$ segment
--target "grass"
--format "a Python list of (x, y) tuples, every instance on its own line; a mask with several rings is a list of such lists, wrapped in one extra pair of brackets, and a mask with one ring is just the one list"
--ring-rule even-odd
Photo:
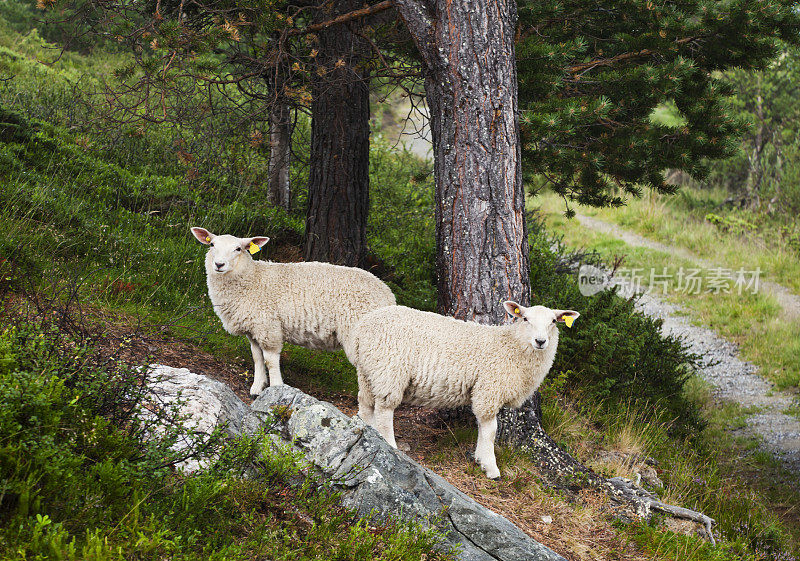
[[(539, 196), (530, 203), (540, 208), (546, 216), (548, 227), (555, 233), (563, 236), (564, 243), (569, 246), (586, 248), (597, 251), (605, 261), (610, 262), (619, 257), (625, 257), (622, 266), (630, 274), (632, 269), (644, 270), (643, 288), (648, 287), (650, 270), (661, 276), (665, 271), (668, 276), (665, 295), (663, 285), (655, 285), (655, 293), (686, 308), (692, 323), (709, 328), (739, 345), (743, 357), (757, 365), (764, 376), (777, 384), (779, 388), (795, 390), (800, 384), (800, 322), (787, 322), (782, 319), (780, 306), (773, 297), (761, 291), (754, 295), (747, 288), (740, 293), (733, 285), (729, 283), (730, 292), (710, 292), (704, 289), (697, 293), (685, 292), (679, 285), (679, 270), (688, 271), (699, 267), (693, 261), (648, 248), (630, 246), (612, 235), (587, 229), (580, 226), (576, 219), (567, 219), (560, 212), (560, 201), (552, 196)], [(737, 263), (726, 263), (727, 268), (745, 263), (740, 254)], [(736, 246), (736, 240), (725, 240), (732, 248)], [(707, 279), (710, 271), (706, 269), (703, 273)], [(740, 253), (746, 255), (752, 252), (742, 251), (740, 244)]]
[[(696, 440), (676, 441), (668, 436), (668, 425), (648, 422), (636, 403), (621, 404), (613, 414), (603, 407), (567, 397), (544, 399), (544, 424), (559, 443), (605, 475), (635, 478), (636, 474), (657, 473), (665, 488), (652, 487), (665, 501), (704, 512), (718, 521), (714, 532), (721, 546), (714, 548), (696, 534), (694, 524), (676, 524), (674, 520), (655, 516), (651, 522), (622, 525), (615, 521), (625, 510), (612, 507), (605, 496), (587, 490), (574, 495), (543, 479), (535, 462), (525, 453), (498, 445), (497, 456), (503, 479), (496, 481), (486, 480), (469, 456), (477, 435), (472, 421), (450, 420), (432, 436), (409, 430), (407, 438), (413, 444), (410, 454), (487, 507), (502, 513), (529, 534), (570, 559), (672, 559), (676, 561), (791, 559), (791, 545), (800, 531), (798, 513), (784, 511), (778, 506), (800, 501), (800, 493), (793, 485), (794, 479), (766, 456), (754, 452), (752, 440), (735, 438), (726, 431), (732, 419), (741, 417), (745, 411), (712, 405), (708, 387), (695, 379), (689, 391), (693, 399), (703, 401), (709, 427)], [(763, 471), (770, 483), (755, 491), (748, 479), (750, 470)], [(654, 468), (645, 464), (646, 457), (657, 461)], [(771, 496), (767, 502), (761, 494)]]
[[(721, 191), (702, 191), (685, 188), (677, 195), (662, 195), (648, 191), (641, 199), (628, 199), (626, 206), (612, 209), (579, 208), (581, 213), (614, 223), (650, 239), (684, 249), (699, 257), (730, 268), (750, 270), (761, 269), (765, 278), (789, 288), (796, 294), (800, 294), (800, 249), (784, 225), (775, 218), (757, 215), (745, 210), (717, 208), (726, 195)], [(550, 196), (543, 196), (542, 202), (550, 212), (563, 211), (563, 203)]]
[[(275, 447), (272, 440), (259, 435), (223, 441), (220, 433), (211, 434), (191, 449), (192, 456), (211, 465), (190, 475), (173, 468), (186, 451), (172, 452), (171, 444), (199, 438), (175, 420), (174, 411), (149, 404), (140, 384), (140, 369), (124, 362), (118, 354), (119, 345), (92, 348), (83, 337), (61, 329), (51, 322), (52, 310), (42, 316), (31, 320), (5, 315), (0, 323), (0, 392), (5, 404), (0, 416), (0, 558), (84, 560), (143, 559), (338, 559), (351, 561), (433, 559), (450, 559), (450, 553), (436, 549), (442, 538), (433, 531), (396, 520), (355, 520), (355, 513), (341, 506), (338, 496), (308, 472), (304, 458)], [(165, 428), (160, 438), (152, 438), (153, 417), (138, 414), (145, 405)]]

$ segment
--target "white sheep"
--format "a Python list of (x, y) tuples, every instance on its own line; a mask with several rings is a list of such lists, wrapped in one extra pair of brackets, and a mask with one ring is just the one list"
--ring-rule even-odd
[(508, 313), (522, 321), (502, 326), (487, 326), (399, 306), (383, 307), (363, 316), (355, 327), (352, 344), (347, 350), (349, 359), (357, 368), (359, 387), (359, 417), (378, 430), (391, 446), (396, 447), (393, 425), (393, 412), (401, 402), (435, 408), (450, 408), (470, 404), (478, 422), (478, 434), (475, 459), (492, 479), (500, 477), (494, 450), (498, 413), (502, 406), (518, 407), (535, 392), (552, 366), (558, 342), (557, 322), (572, 322), (580, 313), (569, 310), (554, 310), (541, 306), (525, 308), (512, 300), (503, 303)]
[(248, 336), (254, 361), (254, 380), (249, 393), (255, 397), (266, 388), (268, 367), (270, 386), (281, 385), (280, 354), (284, 342), (322, 350), (347, 349), (352, 327), (363, 314), (375, 308), (395, 304), (395, 297), (387, 285), (366, 270), (317, 262), (279, 263), (252, 260), (251, 254), (268, 242), (268, 237), (240, 238), (228, 235), (215, 235), (202, 228), (194, 227), (190, 230), (198, 240), (209, 247), (205, 260), (208, 291), (214, 309), (228, 333)]

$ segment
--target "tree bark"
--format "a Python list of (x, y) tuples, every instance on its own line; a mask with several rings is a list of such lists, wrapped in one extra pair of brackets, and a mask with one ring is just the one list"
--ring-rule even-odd
[(527, 401), (518, 409), (503, 408), (498, 416), (498, 428), (497, 439), (514, 447), (526, 449), (535, 459), (541, 469), (561, 481), (568, 481), (572, 483), (574, 491), (587, 486), (596, 487), (602, 486), (605, 480), (561, 448), (547, 435), (542, 426), (541, 395), (537, 390), (532, 398)]
[[(431, 111), (436, 192), (438, 290), (440, 311), (461, 318), (496, 324), (506, 317), (501, 300), (512, 298), (526, 305), (530, 297), (528, 249), (525, 226), (517, 113), (517, 90), (514, 40), (517, 4), (493, 0), (394, 0), (397, 7), (425, 63), (427, 100)], [(498, 416), (498, 438), (529, 452), (545, 473), (574, 490), (590, 487), (605, 491), (615, 502), (629, 504), (639, 516), (648, 517), (653, 509), (702, 522), (709, 532), (714, 521), (702, 514), (664, 504), (653, 495), (620, 478), (606, 479), (589, 469), (555, 443), (545, 432), (541, 423), (540, 396), (538, 392), (518, 409), (503, 409)]]
[[(312, 89), (312, 122), (308, 200), (304, 257), (305, 261), (323, 261), (350, 266), (360, 266), (364, 264), (366, 253), (366, 228), (369, 200), (369, 100), (367, 71), (359, 66), (368, 47), (351, 29), (358, 22), (350, 22), (345, 25), (336, 25), (319, 32), (319, 53), (316, 59)], [(332, 14), (320, 9), (319, 18), (323, 21), (362, 6), (354, 0), (336, 2), (337, 12)]]
[(397, 0), (396, 4), (423, 57), (426, 75), (426, 96), (430, 109), (433, 140), (437, 237), (438, 309), (441, 313), (483, 323), (501, 323), (506, 317), (502, 302), (511, 298), (527, 306), (530, 298), (529, 266), (517, 112), (517, 84), (514, 39), (517, 15), (515, 2), (476, 0), (434, 0), (428, 3), (417, 0)]
[(291, 142), (290, 114), (288, 105), (280, 100), (273, 105), (270, 111), (270, 148), (268, 190), (268, 200), (272, 205), (280, 207), (288, 211), (290, 207), (290, 180), (289, 176), (290, 164)]

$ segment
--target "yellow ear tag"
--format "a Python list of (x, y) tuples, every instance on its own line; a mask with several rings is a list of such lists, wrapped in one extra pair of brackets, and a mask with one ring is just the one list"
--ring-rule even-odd
[(206, 242), (210, 242), (210, 237), (207, 236), (205, 239)]
[(574, 321), (574, 317), (570, 316), (566, 316), (565, 315), (564, 320), (565, 323), (568, 328), (571, 328)]
[(515, 314), (519, 314), (520, 313), (520, 309), (519, 308), (515, 308), (514, 312)]
[(260, 251), (260, 247), (251, 241), (248, 247), (248, 252), (249, 250), (250, 254), (254, 254)]

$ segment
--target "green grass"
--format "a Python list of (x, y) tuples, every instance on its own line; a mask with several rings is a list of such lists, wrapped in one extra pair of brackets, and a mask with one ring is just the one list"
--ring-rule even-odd
[[(692, 560), (719, 559), (761, 559), (760, 554), (787, 555), (800, 532), (800, 521), (795, 513), (784, 519), (773, 509), (773, 505), (796, 504), (800, 499), (800, 493), (794, 484), (796, 476), (785, 471), (771, 455), (761, 452), (753, 438), (732, 436), (729, 431), (740, 426), (744, 417), (752, 411), (736, 406), (714, 404), (708, 384), (694, 377), (686, 389), (689, 398), (701, 405), (708, 425), (702, 433), (691, 439), (679, 441), (669, 436), (669, 422), (653, 423), (644, 417), (636, 402), (620, 403), (612, 414), (597, 404), (570, 402), (566, 411), (551, 404), (544, 412), (546, 426), (563, 425), (556, 433), (567, 447), (583, 455), (599, 448), (649, 456), (658, 460), (657, 471), (665, 486), (658, 493), (664, 501), (702, 512), (716, 520), (715, 534), (721, 546), (714, 550), (704, 540), (654, 529), (663, 519), (656, 516), (651, 525), (636, 523), (625, 530), (641, 548), (658, 559)], [(753, 472), (761, 475), (753, 488)], [(623, 470), (622, 476), (633, 477)]]
[[(199, 224), (219, 233), (268, 235), (273, 239), (260, 258), (268, 258), (297, 247), (302, 237), (305, 167), (295, 166), (291, 183), (297, 187), (294, 212), (288, 214), (264, 204), (263, 183), (266, 161), (264, 151), (209, 137), (213, 159), (199, 154), (194, 166), (181, 162), (175, 142), (194, 151), (205, 139), (192, 132), (153, 127), (146, 130), (123, 128), (114, 136), (85, 126), (82, 119), (92, 115), (76, 83), (91, 85), (98, 75), (110, 75), (117, 58), (100, 52), (87, 58), (70, 53), (51, 67), (36, 61), (51, 52), (35, 33), (23, 38), (0, 26), (0, 69), (16, 78), (0, 84), (0, 121), (12, 125), (0, 146), (0, 287), (14, 293), (29, 291), (51, 296), (74, 290), (80, 303), (119, 322), (142, 322), (173, 335), (190, 337), (217, 357), (250, 361), (247, 340), (225, 334), (207, 299), (202, 259), (203, 248), (192, 240), (187, 227)], [(316, 482), (298, 473), (290, 458), (269, 455), (254, 443), (243, 443), (241, 453), (266, 465), (263, 480), (243, 482), (229, 473), (239, 457), (231, 451), (217, 471), (196, 481), (127, 465), (126, 443), (111, 456), (110, 477), (124, 489), (139, 489), (122, 498), (100, 497), (115, 509), (108, 521), (93, 519), (94, 510), (67, 520), (43, 499), (36, 512), (2, 525), (10, 557), (21, 547), (30, 559), (51, 547), (64, 552), (74, 537), (77, 556), (101, 558), (120, 545), (144, 559), (225, 556), (229, 558), (420, 558), (435, 538), (424, 534), (415, 542), (405, 527), (349, 523), (349, 515)], [(711, 470), (709, 456), (685, 438), (698, 435), (696, 412), (680, 393), (686, 357), (677, 343), (660, 339), (654, 322), (633, 314), (621, 299), (581, 298), (572, 279), (558, 273), (547, 235), (533, 234), (536, 297), (548, 305), (580, 306), (583, 315), (576, 328), (564, 334), (556, 376), (562, 383), (558, 388), (580, 403), (596, 403), (596, 407), (563, 407), (554, 397), (546, 405), (546, 426), (569, 448), (581, 452), (581, 438), (595, 446), (614, 439), (634, 422), (654, 432), (640, 435), (645, 448), (666, 462), (679, 461), (667, 452), (676, 443), (684, 462), (669, 483), (677, 499), (714, 509), (733, 527), (744, 513), (710, 501), (709, 494), (682, 484), (689, 474)], [(368, 233), (370, 246), (387, 270), (399, 302), (426, 310), (435, 307), (434, 235), (432, 181), (427, 165), (375, 141), (370, 153), (371, 215)], [(325, 396), (357, 392), (353, 368), (340, 353), (320, 353), (287, 345), (282, 358), (286, 379)], [(297, 152), (307, 152), (309, 126), (302, 117), (296, 130)], [(464, 428), (442, 443), (443, 448), (474, 439), (474, 430)], [(768, 516), (748, 534), (773, 532), (774, 519)], [(507, 450), (500, 458), (507, 467), (520, 456)], [(664, 410), (683, 421), (665, 425)], [(576, 426), (569, 421), (578, 409), (583, 420)], [(473, 480), (483, 477), (478, 467), (469, 467)], [(75, 486), (76, 494), (85, 493), (88, 481)], [(756, 511), (764, 512), (758, 497), (751, 497)], [(196, 530), (215, 525), (207, 537)], [(0, 516), (18, 516), (13, 511), (0, 509)], [(624, 396), (622, 405), (608, 398), (612, 395)], [(628, 398), (643, 396), (635, 407)], [(625, 337), (608, 333), (609, 325)], [(678, 423), (684, 436), (675, 438)], [(286, 481), (302, 481), (299, 489)], [(63, 501), (55, 492), (48, 500)]]
[(186, 452), (172, 452), (172, 443), (187, 438), (194, 439), (168, 409), (158, 415), (167, 428), (158, 439), (148, 430), (153, 421), (136, 414), (143, 398), (138, 369), (120, 361), (113, 353), (101, 352), (44, 320), (24, 321), (0, 329), (0, 396), (5, 404), (0, 414), (0, 559), (112, 560), (117, 559), (289, 559), (370, 561), (374, 559), (398, 560), (447, 559), (449, 555), (434, 549), (442, 538), (433, 531), (399, 520), (356, 520), (355, 513), (342, 507), (338, 496), (310, 474), (302, 457), (275, 448), (270, 439), (259, 436), (222, 441), (220, 432), (211, 435), (192, 449), (193, 457), (211, 465), (190, 475), (174, 471), (173, 466)]
[[(777, 217), (755, 214), (745, 210), (717, 208), (726, 195), (721, 191), (701, 191), (685, 188), (675, 196), (647, 192), (641, 199), (629, 198), (626, 206), (612, 209), (579, 208), (581, 213), (614, 223), (655, 241), (682, 248), (701, 258), (732, 269), (754, 270), (759, 267), (763, 273), (762, 278), (785, 286), (800, 295), (800, 247), (793, 236), (795, 222), (789, 218), (788, 224), (779, 222)], [(563, 204), (551, 195), (542, 198), (549, 212), (563, 212)]]
[[(203, 249), (188, 232), (189, 226), (202, 225), (218, 233), (270, 236), (271, 242), (258, 257), (269, 259), (301, 243), (307, 167), (298, 164), (293, 168), (296, 202), (293, 214), (271, 207), (264, 202), (267, 156), (260, 148), (243, 149), (232, 140), (202, 136), (190, 130), (176, 132), (167, 126), (138, 130), (123, 128), (113, 136), (90, 127), (84, 119), (97, 118), (78, 84), (89, 90), (119, 62), (117, 57), (100, 53), (87, 58), (69, 52), (52, 67), (38, 63), (54, 51), (33, 32), (23, 39), (4, 28), (0, 19), (0, 68), (15, 78), (0, 85), (0, 123), (4, 123), (0, 153), (0, 278), (11, 284), (30, 278), (57, 279), (81, 277), (81, 298), (87, 303), (147, 318), (149, 323), (169, 323), (179, 335), (199, 328), (208, 333), (207, 348), (214, 351), (240, 351), (223, 342), (224, 337), (205, 295)], [(394, 153), (386, 143), (374, 142), (371, 151), (372, 210), (368, 237), (381, 262), (393, 271), (393, 286), (401, 302), (427, 309), (434, 307), (432, 192), (426, 165), (405, 154)], [(206, 159), (201, 152), (191, 166), (180, 160), (179, 147), (201, 146), (206, 141), (219, 150)], [(296, 128), (297, 153), (307, 148), (308, 120), (302, 117)]]
[[(693, 262), (652, 249), (631, 246), (611, 235), (583, 228), (576, 219), (567, 219), (558, 211), (560, 202), (551, 196), (535, 198), (531, 204), (542, 208), (547, 217), (547, 224), (552, 231), (563, 236), (564, 243), (572, 247), (580, 247), (595, 250), (609, 263), (619, 256), (624, 256), (623, 269), (644, 269), (643, 288), (648, 285), (651, 269), (659, 275), (666, 271), (668, 276), (665, 295), (661, 285), (657, 285), (655, 294), (685, 307), (692, 323), (709, 328), (740, 345), (742, 356), (760, 367), (761, 373), (781, 388), (796, 389), (800, 383), (800, 323), (783, 321), (780, 305), (761, 289), (756, 295), (745, 289), (741, 294), (733, 286), (729, 293), (708, 292), (705, 288), (697, 294), (679, 290), (679, 269), (686, 271), (700, 267)], [(726, 267), (736, 267), (736, 264), (726, 263)], [(736, 242), (728, 239), (729, 244), (734, 247)], [(744, 258), (740, 254), (739, 263), (744, 263)], [(628, 225), (620, 220), (622, 226)]]
[[(88, 57), (68, 53), (52, 67), (38, 63), (54, 52), (34, 32), (23, 38), (6, 30), (0, 20), (0, 71), (15, 78), (0, 85), (0, 284), (3, 294), (37, 294), (47, 298), (76, 300), (92, 315), (131, 330), (140, 322), (164, 335), (188, 337), (220, 358), (250, 358), (246, 340), (225, 334), (207, 299), (202, 247), (193, 241), (187, 227), (200, 224), (220, 233), (269, 235), (273, 241), (259, 257), (268, 258), (300, 243), (303, 227), (302, 206), (292, 215), (264, 204), (265, 153), (211, 139), (220, 150), (212, 163), (187, 166), (179, 160), (171, 129), (120, 130), (118, 137), (87, 128), (80, 84), (91, 88), (97, 75), (109, 75), (116, 58), (102, 53)], [(338, 498), (304, 471), (302, 459), (276, 454), (254, 441), (243, 441), (224, 453), (213, 470), (188, 478), (157, 467), (164, 458), (141, 460), (140, 439), (125, 437), (134, 424), (111, 425), (102, 414), (72, 407), (75, 393), (51, 394), (26, 381), (31, 393), (13, 394), (20, 385), (16, 372), (4, 372), (8, 399), (0, 417), (51, 395), (38, 416), (55, 409), (52, 431), (30, 430), (31, 438), (20, 440), (13, 423), (0, 428), (0, 491), (0, 558), (139, 559), (415, 559), (440, 557), (432, 549), (437, 536), (402, 522), (355, 521), (354, 513), (340, 507)], [(341, 353), (317, 353), (289, 346), (283, 355), (288, 381), (299, 378), (325, 392), (356, 393), (355, 373)], [(426, 193), (429, 186), (406, 155), (393, 155), (384, 144), (374, 145), (372, 179), (375, 191), (388, 195), (409, 184)], [(385, 255), (385, 262), (401, 271), (395, 276), (399, 296), (422, 303), (432, 292), (414, 276), (430, 276), (428, 263), (388, 242), (397, 253)], [(109, 435), (90, 450), (58, 441), (62, 435), (83, 439), (81, 428), (94, 433), (96, 427)], [(379, 240), (381, 221), (402, 214), (388, 207), (375, 209), (370, 239)], [(235, 472), (244, 462), (260, 466), (255, 480)], [(20, 464), (33, 448), (41, 450), (43, 459)], [(202, 139), (185, 130), (182, 141), (188, 147)], [(32, 380), (58, 383), (60, 372), (47, 379), (40, 370)], [(293, 184), (304, 185), (304, 169), (298, 165)], [(305, 140), (306, 120), (298, 125), (298, 143)], [(108, 400), (84, 390), (86, 402)], [(35, 419), (20, 413), (21, 428)], [(413, 204), (422, 208), (428, 201), (417, 196)], [(15, 359), (0, 357), (0, 368)], [(416, 248), (424, 245), (421, 235), (415, 237)], [(107, 481), (98, 490), (97, 477)], [(403, 210), (418, 212), (410, 203)], [(305, 195), (298, 189), (298, 205)]]
[(680, 127), (686, 125), (687, 121), (685, 117), (681, 115), (674, 103), (667, 103), (659, 106), (654, 109), (650, 116), (651, 121), (658, 124), (674, 128)]

